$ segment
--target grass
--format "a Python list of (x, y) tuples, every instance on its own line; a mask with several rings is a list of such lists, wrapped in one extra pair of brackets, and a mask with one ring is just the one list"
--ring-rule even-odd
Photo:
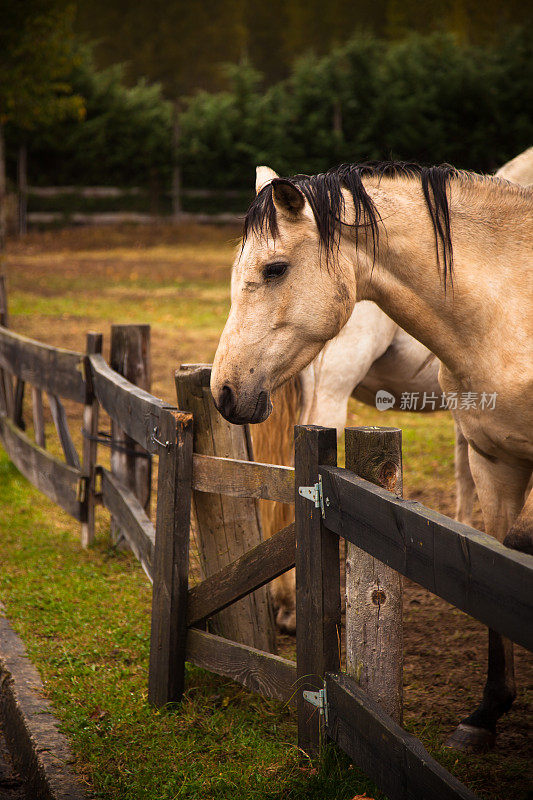
[[(77, 524), (26, 483), (0, 450), (0, 598), (18, 632), (23, 636), (75, 753), (77, 765), (94, 797), (131, 799), (306, 798), (347, 800), (363, 793), (379, 798), (375, 789), (337, 751), (329, 750), (318, 763), (303, 763), (296, 746), (295, 716), (281, 705), (254, 697), (234, 684), (192, 667), (188, 668), (186, 701), (179, 707), (160, 714), (147, 706), (146, 693), (151, 592), (144, 574), (133, 557), (110, 548), (107, 515), (99, 511), (96, 545), (86, 552), (80, 548)], [(182, 362), (210, 362), (229, 306), (229, 272), (237, 231), (217, 228), (128, 227), (35, 233), (9, 246), (8, 267), (11, 324), (15, 330), (54, 345), (83, 350), (87, 330), (102, 330), (107, 345), (112, 322), (150, 323), (152, 327), (152, 392), (174, 403), (173, 370)], [(446, 734), (480, 695), (485, 668), (483, 628), (419, 588), (408, 587), (404, 614), (406, 621), (406, 725), (436, 757), (484, 798), (524, 797), (529, 785), (525, 694), (502, 727), (501, 749), (480, 759), (457, 756), (441, 747)], [(401, 426), (404, 444), (404, 492), (445, 513), (454, 514), (453, 427), (449, 414), (418, 415), (391, 411), (383, 413), (351, 401), (348, 424)], [(80, 411), (68, 403), (74, 441), (80, 445)], [(519, 685), (532, 680), (522, 651), (518, 652)], [(50, 450), (57, 452), (58, 443), (50, 436)], [(47, 433), (53, 429), (46, 409)]]

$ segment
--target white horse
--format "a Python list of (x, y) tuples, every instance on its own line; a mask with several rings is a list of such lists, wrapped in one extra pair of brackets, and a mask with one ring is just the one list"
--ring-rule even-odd
[[(289, 404), (288, 413), (253, 429), (254, 454), (258, 461), (278, 463), (291, 463), (292, 453), (292, 426), (296, 423), (336, 427), (340, 437), (346, 424), (348, 400), (351, 396), (375, 408), (377, 391), (384, 390), (395, 398), (395, 409), (402, 408), (401, 395), (415, 396), (416, 406), (409, 410), (430, 412), (443, 407), (443, 395), (438, 379), (440, 363), (425, 346), (407, 333), (392, 320), (373, 302), (364, 300), (356, 303), (348, 321), (337, 336), (327, 342), (317, 357), (299, 374), (300, 394), (297, 402), (292, 395), (293, 389), (286, 384), (276, 405)], [(471, 524), (475, 487), (469, 466), (467, 442), (456, 423), (455, 439), (456, 518), (466, 524)], [(281, 630), (294, 634), (296, 628), (294, 570), (277, 577), (270, 587), (276, 610), (276, 621)], [(533, 146), (502, 167), (495, 173), (524, 186), (533, 181)], [(292, 521), (291, 509), (278, 507), (265, 503), (263, 515), (265, 537)], [(256, 194), (277, 175), (260, 166), (257, 170)], [(281, 439), (286, 437), (291, 440), (289, 453)]]
[[(345, 165), (322, 175), (271, 179), (252, 203), (245, 221), (243, 246), (232, 271), (232, 306), (215, 357), (210, 385), (217, 408), (229, 421), (237, 424), (262, 422), (271, 412), (270, 393), (304, 369), (348, 322), (356, 301), (373, 300), (394, 322), (424, 344), (440, 361), (439, 382), (445, 394), (478, 398), (478, 403), (461, 405), (452, 413), (468, 443), (469, 462), (484, 516), (486, 531), (510, 546), (533, 552), (533, 493), (526, 490), (533, 471), (533, 272), (532, 268), (533, 192), (503, 180), (459, 172), (448, 166), (426, 168), (396, 163), (372, 165)], [(510, 708), (516, 695), (511, 642), (490, 630), (488, 679), (481, 706), (458, 726), (449, 743), (466, 750), (484, 750), (494, 744), (497, 719)]]

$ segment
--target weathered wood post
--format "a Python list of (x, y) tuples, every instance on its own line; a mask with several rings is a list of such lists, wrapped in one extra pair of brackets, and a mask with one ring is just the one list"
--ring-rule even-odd
[[(256, 500), (195, 491), (193, 495), (194, 517), (201, 568), (206, 578), (233, 561), (263, 540), (257, 504)], [(196, 453), (243, 460), (253, 460), (250, 440), (247, 427), (228, 423), (216, 410), (210, 391), (211, 365), (183, 365), (176, 373), (176, 384), (178, 408), (192, 412), (194, 419), (194, 449)], [(267, 587), (262, 587), (209, 620), (215, 632), (231, 640), (271, 652), (275, 652), (275, 635), (273, 617)]]
[[(347, 543), (346, 564), (346, 672), (356, 678), (361, 688), (401, 725), (403, 701), (403, 683), (402, 579), (398, 573), (351, 543)], [(396, 428), (357, 427), (345, 429), (346, 467), (369, 482), (387, 489), (401, 498), (403, 477), (402, 464), (401, 430)]]
[(17, 377), (15, 381), (14, 407), (13, 420), (16, 426), (25, 431), (24, 410), (24, 403), (25, 383), (21, 378)]
[(337, 460), (337, 439), (335, 429), (315, 426), (295, 426), (295, 513), (296, 535), (296, 607), (298, 698), (298, 743), (300, 748), (309, 754), (316, 754), (320, 748), (322, 721), (317, 709), (303, 698), (303, 690), (316, 691), (322, 689), (325, 672), (338, 672), (340, 664), (340, 627), (341, 621), (340, 586), (339, 537), (324, 527), (321, 507), (298, 492), (301, 487), (318, 488), (318, 465), (336, 466)]
[(168, 410), (163, 412), (157, 438), (160, 443), (155, 548), (153, 572), (153, 593), (150, 650), (148, 699), (151, 704), (161, 707), (170, 702), (178, 702), (183, 695), (186, 651), (188, 574), (189, 566), (190, 511), (192, 480), (193, 419), (191, 414)]
[[(150, 325), (111, 325), (110, 367), (138, 387), (150, 392), (151, 386)], [(113, 446), (111, 456), (111, 470), (137, 497), (148, 516), (150, 516), (151, 476), (151, 457), (144, 449), (122, 431), (116, 423), (112, 421), (112, 432)], [(113, 541), (117, 542), (120, 538), (118, 527), (112, 520), (111, 535)]]
[(37, 444), (44, 449), (46, 446), (46, 442), (42, 393), (41, 389), (32, 386), (32, 413), (35, 438)]
[(85, 496), (83, 500), (86, 518), (81, 522), (81, 541), (82, 547), (87, 547), (93, 543), (95, 532), (95, 470), (97, 462), (97, 444), (99, 407), (94, 395), (91, 377), (91, 371), (89, 359), (90, 355), (102, 353), (102, 333), (89, 332), (86, 339), (86, 356), (84, 364), (86, 390), (83, 414), (83, 458), (82, 471), (84, 479), (84, 488)]
[[(15, 403), (12, 377), (8, 370), (0, 369), (0, 401), (2, 406), (2, 410), (12, 419), (14, 415)], [(6, 279), (6, 275), (0, 275), (0, 325), (7, 328), (9, 324), (7, 294)]]

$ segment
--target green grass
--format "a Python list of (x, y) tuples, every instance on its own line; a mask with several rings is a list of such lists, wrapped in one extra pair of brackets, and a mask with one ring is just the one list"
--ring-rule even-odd
[(332, 750), (317, 764), (303, 763), (296, 746), (295, 716), (284, 706), (255, 697), (231, 683), (188, 665), (186, 697), (181, 705), (163, 713), (150, 708), (146, 700), (151, 591), (145, 575), (132, 557), (109, 548), (105, 522), (100, 519), (96, 546), (84, 552), (79, 545), (75, 522), (60, 512), (21, 477), (2, 451), (0, 455), (0, 510), (1, 550), (0, 596), (18, 633), (22, 636), (73, 747), (78, 765), (96, 798), (167, 800), (178, 798), (202, 799), (303, 798), (346, 800), (373, 788), (340, 754)]
[(28, 291), (12, 293), (10, 305), (12, 314), (21, 317), (49, 317), (67, 319), (81, 317), (89, 322), (110, 319), (115, 323), (140, 323), (149, 319), (151, 324), (168, 329), (193, 326), (198, 330), (207, 329), (216, 333), (223, 327), (229, 308), (226, 284), (197, 287), (192, 295), (189, 283), (177, 282), (171, 286), (158, 286), (157, 291), (129, 284), (127, 288), (122, 284), (104, 288), (89, 304), (85, 294), (81, 290), (59, 288), (56, 295), (49, 297)]

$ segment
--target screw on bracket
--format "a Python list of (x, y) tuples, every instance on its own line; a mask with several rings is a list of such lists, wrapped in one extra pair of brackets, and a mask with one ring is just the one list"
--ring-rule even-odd
[(303, 690), (303, 698), (310, 704), (318, 708), (321, 715), (323, 714), (326, 725), (328, 724), (328, 710), (326, 690), (325, 688), (318, 691)]
[(320, 475), (318, 482), (312, 486), (302, 486), (298, 487), (298, 491), (299, 495), (313, 502), (316, 508), (320, 508), (321, 510), (322, 517), (325, 518), (325, 506), (330, 506), (330, 501), (328, 497), (324, 499), (322, 483), (322, 478)]

